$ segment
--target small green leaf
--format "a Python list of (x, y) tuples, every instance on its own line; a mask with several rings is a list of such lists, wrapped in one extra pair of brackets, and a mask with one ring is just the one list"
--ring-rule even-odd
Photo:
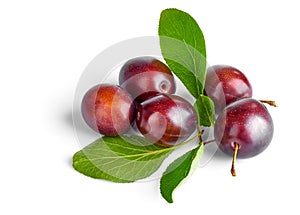
[(197, 165), (202, 155), (203, 151), (203, 145), (202, 142), (199, 146), (183, 155), (170, 164), (163, 175), (160, 181), (160, 192), (164, 199), (170, 203), (173, 203), (173, 199), (172, 196), (173, 192), (178, 185), (188, 176), (189, 176), (192, 171)]
[(193, 96), (197, 98), (203, 93), (206, 74), (206, 50), (204, 37), (202, 32), (196, 21), (188, 13), (175, 9), (167, 9), (162, 11), (159, 22), (159, 28), (158, 32), (160, 37), (160, 45), (163, 57), (176, 76), (179, 78)]
[(154, 145), (142, 137), (131, 135), (112, 137), (102, 137), (78, 152), (73, 157), (73, 167), (79, 172), (92, 178), (103, 179), (115, 182), (131, 182), (148, 177), (157, 170), (163, 161), (173, 150), (173, 148), (167, 148)]
[(196, 101), (194, 105), (194, 107), (198, 115), (198, 120), (199, 118), (200, 125), (208, 127), (212, 126), (214, 123), (214, 104), (212, 100), (208, 97), (203, 95), (200, 95)]

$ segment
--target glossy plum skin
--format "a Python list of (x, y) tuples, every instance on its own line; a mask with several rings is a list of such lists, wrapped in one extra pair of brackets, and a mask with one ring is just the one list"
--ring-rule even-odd
[(218, 113), (224, 109), (228, 105), (240, 99), (245, 98), (252, 98), (252, 87), (250, 83), (246, 77), (242, 72), (235, 68), (230, 66), (224, 65), (216, 65), (208, 68), (207, 73), (205, 87), (205, 91), (208, 96), (214, 101), (215, 107), (216, 112)]
[(137, 116), (136, 123), (139, 130), (146, 138), (156, 144), (169, 147), (178, 144), (186, 139), (195, 131), (197, 123), (197, 116), (195, 111), (192, 105), (181, 97), (174, 95), (170, 95), (162, 94), (157, 96), (143, 102), (138, 106), (137, 111)]
[(81, 105), (81, 109), (82, 115), (86, 123), (94, 130), (104, 135), (109, 136), (116, 136), (122, 134), (126, 132), (131, 128), (131, 124), (135, 118), (135, 108), (132, 97), (125, 90), (120, 87), (115, 85), (105, 84), (101, 84), (96, 86), (87, 91), (87, 92), (84, 96)]
[(137, 103), (141, 103), (143, 101), (161, 93), (171, 94), (175, 93), (176, 89), (175, 81), (172, 73), (166, 65), (160, 61), (152, 57), (145, 56), (143, 57), (138, 57), (127, 61), (121, 69), (119, 75), (119, 83), (123, 88), (129, 92)]
[(264, 105), (260, 102), (251, 98), (245, 98), (247, 99), (242, 99), (231, 104), (223, 110), (216, 120), (214, 134), (216, 142), (219, 144), (219, 148), (226, 154), (230, 156), (233, 156), (235, 145), (236, 142), (239, 146), (237, 157), (240, 158), (249, 158), (255, 156), (259, 154), (266, 149), (272, 140), (274, 128), (272, 119), (268, 111)]

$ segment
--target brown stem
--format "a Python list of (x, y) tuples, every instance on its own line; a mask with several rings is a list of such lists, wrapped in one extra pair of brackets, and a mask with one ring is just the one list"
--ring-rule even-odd
[(197, 127), (198, 134), (199, 136), (198, 135), (199, 139), (198, 137), (199, 141), (199, 143), (200, 145), (203, 141), (202, 136), (204, 132), (204, 130), (201, 130), (199, 124)]
[(234, 143), (235, 148), (234, 149), (234, 153), (232, 162), (231, 171), (232, 176), (236, 176), (235, 166), (237, 154), (238, 153), (239, 145), (236, 143)]
[(265, 100), (259, 100), (260, 102), (265, 103), (269, 105), (274, 107), (278, 107), (277, 103), (275, 102), (277, 101)]
[(215, 139), (211, 139), (213, 140), (205, 141), (203, 144), (205, 145), (210, 143), (215, 142)]

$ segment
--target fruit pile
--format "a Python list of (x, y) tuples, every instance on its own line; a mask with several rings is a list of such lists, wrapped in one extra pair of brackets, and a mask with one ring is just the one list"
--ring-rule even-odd
[(275, 102), (263, 100), (259, 101), (252, 99), (252, 87), (245, 75), (240, 71), (234, 67), (222, 65), (218, 65), (208, 68), (205, 90), (207, 94), (214, 102), (215, 106), (215, 110), (219, 115), (215, 123), (214, 128), (215, 141), (219, 144), (219, 147), (224, 153), (233, 157), (232, 167), (231, 172), (234, 177), (236, 175), (234, 167), (236, 156), (240, 158), (249, 158), (257, 155), (267, 148), (271, 141), (273, 136), (273, 132), (274, 128), (272, 119), (267, 109), (263, 103), (267, 103), (273, 106), (276, 106)]
[[(183, 98), (174, 94), (176, 90), (175, 80), (171, 71), (164, 63), (152, 57), (137, 57), (126, 62), (119, 72), (119, 85), (102, 84), (92, 87), (85, 95), (82, 101), (82, 114), (85, 121), (92, 129), (105, 136), (117, 136), (128, 132), (135, 122), (140, 133), (152, 143), (170, 147), (181, 143), (189, 137), (195, 130), (197, 126), (197, 115), (192, 105)], [(234, 67), (222, 65), (208, 67), (205, 88), (206, 93), (213, 101), (215, 105), (215, 112), (219, 115), (214, 126), (215, 141), (223, 152), (234, 157), (244, 158), (252, 157), (262, 152), (271, 142), (273, 134), (273, 124), (271, 116), (263, 103), (252, 98), (252, 86), (244, 74)], [(231, 174), (235, 176), (234, 163)]]
[(163, 62), (151, 57), (137, 57), (126, 62), (119, 74), (119, 82), (120, 86), (104, 84), (101, 84), (90, 89), (85, 95), (82, 102), (82, 115), (88, 125), (93, 129), (101, 134), (108, 136), (117, 136), (125, 133), (131, 128), (134, 121), (136, 121), (137, 128), (146, 138), (154, 143), (169, 147), (185, 141), (196, 129), (197, 121), (197, 115), (192, 105), (184, 99), (176, 95), (172, 95), (176, 89), (175, 81), (171, 71)]
[[(81, 113), (86, 124), (101, 135), (99, 139), (73, 155), (73, 167), (78, 171), (93, 178), (102, 179), (120, 183), (131, 182), (146, 178), (156, 172), (167, 157), (176, 149), (190, 142), (196, 142), (196, 146), (169, 164), (160, 179), (160, 191), (163, 197), (169, 202), (173, 202), (172, 196), (173, 190), (190, 174), (192, 167), (200, 160), (205, 144), (215, 142), (221, 151), (232, 157), (231, 174), (236, 177), (235, 164), (237, 158), (248, 158), (258, 155), (267, 148), (273, 137), (274, 127), (272, 119), (265, 105), (277, 106), (274, 101), (264, 100), (256, 100), (252, 98), (252, 87), (246, 76), (239, 70), (231, 66), (223, 65), (217, 65), (206, 68), (206, 48), (203, 34), (197, 23), (188, 13), (175, 9), (166, 9), (161, 14), (159, 25), (160, 47), (165, 63), (155, 58), (148, 56), (137, 57), (126, 62), (119, 71), (119, 85), (105, 84), (100, 84), (89, 89), (82, 98)], [(192, 104), (176, 94), (176, 84), (173, 74), (176, 75), (194, 99)], [(204, 139), (204, 127), (210, 127), (214, 129), (214, 139), (210, 140)]]

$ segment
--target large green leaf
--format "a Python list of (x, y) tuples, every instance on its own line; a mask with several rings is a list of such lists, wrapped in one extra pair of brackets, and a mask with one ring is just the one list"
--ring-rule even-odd
[(142, 137), (131, 135), (112, 137), (102, 137), (78, 152), (73, 157), (73, 168), (83, 174), (95, 178), (109, 180), (115, 182), (131, 182), (148, 177), (157, 170), (163, 161), (175, 147), (171, 148), (166, 148), (154, 145)]
[(203, 145), (202, 142), (199, 146), (183, 155), (170, 164), (163, 175), (160, 181), (160, 192), (164, 199), (170, 203), (173, 203), (173, 199), (172, 195), (175, 188), (179, 186), (179, 184), (193, 171), (191, 171), (198, 163), (202, 155), (203, 151)]
[(196, 21), (188, 13), (175, 9), (167, 9), (162, 11), (159, 22), (159, 27), (160, 45), (163, 57), (169, 66), (175, 74), (182, 82), (193, 96), (197, 98), (203, 93), (206, 74), (206, 50), (204, 37), (202, 32)]
[(195, 108), (197, 112), (200, 125), (202, 125), (208, 127), (212, 126), (214, 123), (214, 104), (212, 100), (208, 97), (203, 95), (200, 95), (197, 99), (194, 105)]

